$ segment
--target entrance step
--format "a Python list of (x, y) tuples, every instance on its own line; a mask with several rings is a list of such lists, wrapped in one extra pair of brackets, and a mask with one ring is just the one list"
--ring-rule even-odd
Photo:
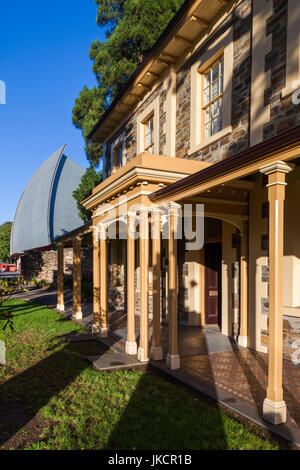
[(143, 367), (146, 365), (139, 361), (135, 356), (128, 356), (120, 352), (110, 352), (111, 353), (107, 353), (100, 356), (91, 356), (87, 357), (88, 361), (91, 363), (94, 370), (102, 371), (127, 369), (139, 367)]

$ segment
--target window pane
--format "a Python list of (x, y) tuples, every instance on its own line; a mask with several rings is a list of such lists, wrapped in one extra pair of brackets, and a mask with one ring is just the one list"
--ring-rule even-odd
[(203, 103), (205, 106), (208, 102), (209, 104), (210, 98), (210, 88), (206, 88), (205, 90), (204, 88), (203, 95)]
[(154, 146), (152, 143), (151, 147), (149, 147), (147, 151), (148, 151), (148, 152), (153, 154), (154, 152)]
[(210, 70), (209, 72), (204, 74), (204, 88), (210, 87), (209, 86), (211, 82), (211, 75)]
[(224, 59), (222, 58), (214, 63), (208, 71), (203, 75), (203, 101), (202, 99), (204, 110), (204, 132), (205, 140), (222, 130), (222, 124), (223, 104), (222, 97), (219, 97), (223, 92)]
[(223, 71), (224, 67), (224, 63), (222, 59), (220, 66), (221, 71), (220, 72), (221, 75), (220, 80), (220, 91), (222, 94), (223, 90), (223, 79), (224, 69)]
[(218, 63), (213, 65), (212, 68), (212, 80), (213, 82), (217, 80), (218, 80), (219, 76), (219, 61)]
[(208, 106), (205, 110), (205, 123), (209, 123), (207, 122), (211, 121), (211, 106)]
[(211, 123), (209, 123), (205, 125), (205, 139), (206, 139), (210, 138), (212, 134), (211, 131)]
[(215, 99), (219, 94), (219, 80), (216, 80), (218, 81), (213, 82), (212, 86), (211, 99)]

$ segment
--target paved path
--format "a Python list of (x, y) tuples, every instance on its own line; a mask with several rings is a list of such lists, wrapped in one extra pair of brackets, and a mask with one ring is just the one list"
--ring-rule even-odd
[[(20, 299), (29, 300), (27, 301), (33, 300), (52, 309), (56, 310), (57, 302), (57, 290), (46, 288), (48, 287), (41, 288), (29, 287), (29, 292), (22, 293), (14, 295), (13, 298)], [(91, 303), (86, 302), (82, 302), (83, 320), (77, 320), (77, 322), (86, 327), (91, 327), (93, 320), (93, 314), (92, 316), (93, 307)], [(60, 312), (68, 318), (72, 319), (73, 303), (73, 293), (71, 289), (69, 289), (64, 291), (64, 296), (65, 312)]]

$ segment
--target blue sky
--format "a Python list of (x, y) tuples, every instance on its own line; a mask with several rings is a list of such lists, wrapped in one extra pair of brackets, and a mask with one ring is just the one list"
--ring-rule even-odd
[(96, 85), (88, 50), (93, 39), (105, 40), (103, 29), (99, 28), (96, 23), (96, 6), (93, 0), (53, 0), (49, 2), (16, 0), (12, 2), (1, 2), (0, 11), (1, 18), (0, 37), (0, 79), (6, 82), (6, 105), (0, 104), (0, 167), (1, 171), (0, 186), (0, 224), (8, 220), (13, 220), (15, 210), (21, 195), (32, 174), (42, 163), (49, 156), (61, 145), (67, 144), (66, 155), (84, 167), (88, 166), (84, 151), (84, 143), (80, 131), (72, 125), (72, 110), (75, 99), (85, 84), (89, 87)]

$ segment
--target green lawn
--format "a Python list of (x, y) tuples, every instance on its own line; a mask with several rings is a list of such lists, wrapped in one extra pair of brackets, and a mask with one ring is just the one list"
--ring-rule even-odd
[(7, 350), (7, 366), (0, 366), (0, 414), (6, 418), (0, 421), (0, 448), (43, 449), (185, 449), (279, 449), (278, 444), (266, 441), (220, 411), (197, 394), (182, 386), (166, 379), (153, 371), (133, 371), (97, 372), (92, 370), (84, 355), (97, 355), (106, 352), (98, 342), (72, 343), (63, 342), (62, 335), (82, 331), (80, 326), (63, 318), (60, 314), (32, 302), (12, 301), (10, 306), (14, 313), (15, 333), (1, 333), (0, 338), (5, 339)]

